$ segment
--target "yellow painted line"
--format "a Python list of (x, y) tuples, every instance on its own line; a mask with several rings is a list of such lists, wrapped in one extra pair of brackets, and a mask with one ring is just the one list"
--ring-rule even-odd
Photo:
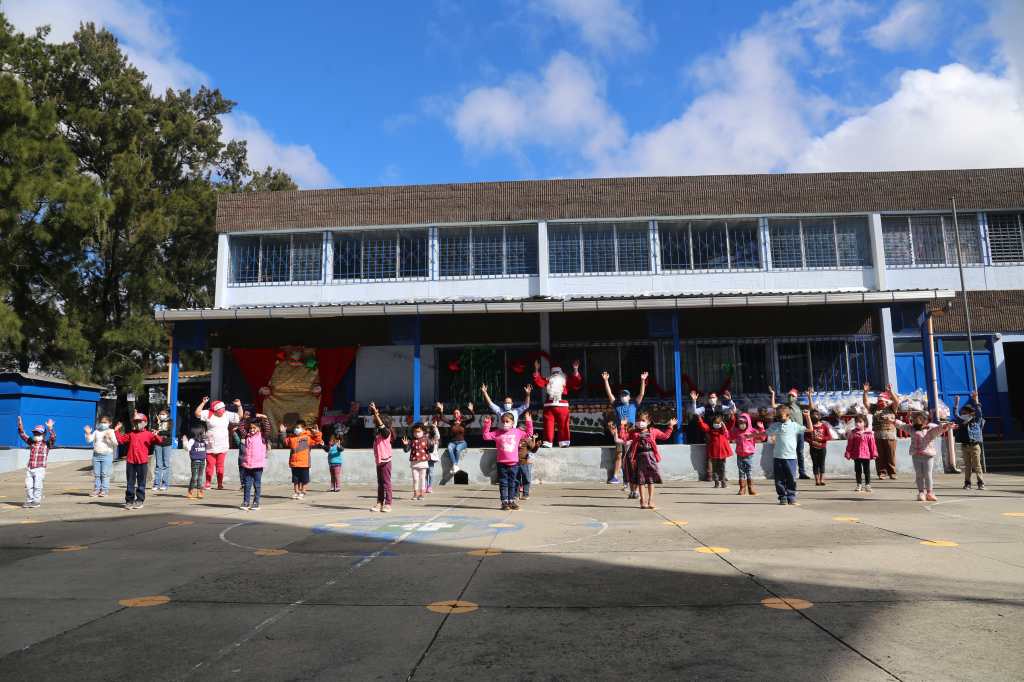
[(499, 549), (489, 548), (480, 549), (474, 550), (467, 552), (468, 556), (478, 556), (482, 557), (499, 555), (503, 552)]
[(1011, 517), (1024, 517), (1024, 512), (1005, 512), (1001, 515)]
[(156, 606), (165, 604), (171, 601), (169, 597), (162, 595), (149, 596), (136, 598), (131, 598), (119, 600), (119, 605), (131, 608), (146, 607)]
[(695, 548), (694, 552), (705, 554), (723, 554), (728, 553), (732, 550), (724, 547), (711, 547), (703, 546), (701, 547)]
[(956, 542), (945, 540), (927, 540), (919, 542), (922, 545), (933, 547), (957, 547), (960, 545)]
[(790, 597), (769, 597), (761, 600), (761, 604), (767, 608), (783, 610), (801, 610), (809, 608), (813, 606), (812, 602), (802, 599)]
[(489, 528), (499, 528), (501, 529), (506, 528), (515, 528), (517, 524), (504, 523), (495, 523), (489, 524)]
[(684, 520), (667, 520), (662, 522), (663, 525), (676, 527), (688, 525), (688, 521)]
[(452, 600), (436, 602), (426, 605), (427, 609), (433, 612), (441, 614), (463, 614), (475, 611), (479, 608), (478, 604), (469, 601)]
[(26, 519), (19, 521), (19, 524), (25, 525), (32, 524), (40, 523), (41, 521), (34, 519)]
[(860, 518), (851, 516), (837, 516), (833, 517), (833, 521), (846, 522), (858, 522)]
[(193, 525), (195, 521), (189, 520), (177, 520), (173, 521), (170, 521), (166, 524), (169, 526), (182, 526)]
[(255, 550), (254, 554), (258, 556), (281, 556), (289, 553), (284, 549), (264, 548)]
[(87, 548), (86, 546), (78, 545), (70, 545), (68, 546), (58, 547), (51, 550), (53, 552), (74, 552), (83, 550)]
[(331, 528), (346, 528), (352, 525), (348, 523), (339, 522), (337, 523), (330, 523), (325, 525)]

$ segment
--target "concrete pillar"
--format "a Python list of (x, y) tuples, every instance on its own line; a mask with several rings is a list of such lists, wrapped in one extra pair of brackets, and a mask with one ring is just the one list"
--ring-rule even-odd
[(539, 221), (537, 228), (537, 245), (538, 267), (538, 285), (537, 296), (545, 296), (549, 295), (549, 276), (550, 272), (549, 259), (549, 252), (547, 226), (546, 221)]
[(230, 264), (230, 249), (229, 236), (225, 234), (219, 234), (218, 240), (214, 307), (229, 307), (230, 303), (228, 297), (228, 287)]
[(885, 257), (881, 215), (877, 213), (872, 213), (869, 217), (869, 233), (873, 267), (875, 278), (875, 290), (887, 290)]
[(321, 282), (326, 283), (332, 282), (333, 277), (333, 264), (334, 260), (333, 253), (333, 236), (331, 232), (323, 232), (323, 238), (322, 261), (322, 275)]
[(224, 348), (211, 348), (211, 371), (210, 394), (211, 400), (218, 399), (223, 400), (224, 366)]
[(649, 225), (650, 263), (650, 268), (652, 272), (657, 273), (661, 272), (660, 241), (660, 236), (658, 232), (657, 223), (655, 220), (650, 220)]
[[(547, 312), (539, 312), (540, 349), (549, 355), (551, 354), (550, 314)], [(550, 368), (550, 364), (546, 358), (541, 357), (541, 372), (546, 375)]]
[(883, 359), (882, 371), (884, 384), (891, 384), (898, 392), (900, 388), (897, 384), (897, 378), (891, 310), (889, 306), (879, 308), (879, 318), (881, 326), (880, 336)]
[(414, 422), (419, 421), (421, 414), (421, 318), (417, 314), (414, 319), (414, 340), (412, 370), (412, 413)]
[(429, 274), (431, 280), (436, 281), (439, 279), (439, 236), (437, 226), (428, 228)]

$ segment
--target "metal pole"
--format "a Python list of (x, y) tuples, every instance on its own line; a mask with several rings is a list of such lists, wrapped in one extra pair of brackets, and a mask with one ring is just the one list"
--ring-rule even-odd
[[(971, 384), (973, 392), (978, 392), (978, 386), (973, 343), (972, 322), (966, 286), (958, 221), (958, 214), (955, 196), (951, 198), (955, 232), (955, 239), (958, 265), (965, 316), (971, 374)], [(987, 473), (984, 448), (982, 446), (982, 472)]]
[(421, 322), (419, 314), (414, 317), (414, 348), (412, 372), (413, 372), (413, 388), (412, 415), (413, 423), (420, 421), (421, 403)]
[(675, 394), (675, 401), (677, 426), (674, 438), (675, 443), (680, 444), (683, 442), (683, 426), (684, 422), (683, 413), (683, 406), (681, 368), (681, 360), (679, 326), (679, 315), (678, 311), (673, 311), (672, 325), (673, 335), (673, 351)]

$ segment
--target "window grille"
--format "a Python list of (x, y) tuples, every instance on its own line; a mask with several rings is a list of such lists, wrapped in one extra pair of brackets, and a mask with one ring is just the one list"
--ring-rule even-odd
[(424, 229), (399, 231), (399, 276), (403, 278), (422, 278), (429, 277), (429, 240), (428, 231)]
[(583, 225), (581, 229), (581, 234), (583, 250), (583, 268), (585, 273), (596, 273), (615, 272), (615, 240), (614, 225)]
[(803, 258), (801, 246), (800, 227), (799, 221), (770, 221), (769, 231), (772, 261), (772, 268), (803, 268)]
[(548, 239), (549, 243), (549, 267), (552, 274), (580, 273), (581, 256), (579, 226), (573, 226), (549, 226)]
[(668, 271), (681, 270), (756, 269), (761, 267), (759, 231), (756, 219), (736, 221), (710, 221), (658, 222), (662, 269)]
[(590, 224), (549, 226), (549, 266), (552, 274), (587, 274), (650, 271), (649, 227), (646, 223), (634, 224)]
[(887, 265), (899, 265), (906, 266), (913, 265), (912, 243), (910, 237), (908, 217), (883, 217), (882, 223), (883, 231), (883, 246)]
[(537, 229), (535, 225), (524, 225), (522, 226), (508, 226), (504, 228), (505, 235), (506, 261), (506, 274), (511, 275), (538, 274), (537, 253)]
[(691, 222), (690, 227), (690, 233), (692, 246), (693, 268), (698, 270), (713, 269), (728, 269), (729, 264), (728, 234), (725, 222), (713, 221), (709, 222)]
[(370, 232), (362, 234), (362, 279), (395, 279), (397, 272), (397, 265), (396, 258), (398, 250), (397, 232)]
[(536, 244), (536, 226), (487, 226), (456, 228), (442, 228), (438, 230), (439, 252), (439, 276), (444, 277), (496, 277), (537, 273)]
[(470, 230), (466, 228), (447, 228), (438, 230), (439, 256), (439, 275), (443, 277), (468, 276), (470, 272)]
[(868, 265), (867, 220), (862, 217), (813, 217), (815, 218), (773, 220), (769, 221), (769, 231), (773, 268), (816, 268), (861, 267)]
[(306, 233), (293, 235), (271, 235), (230, 237), (230, 263), (229, 284), (236, 285), (303, 282), (321, 282), (323, 274), (323, 233)]
[[(957, 266), (956, 236), (952, 215), (937, 215), (889, 216), (883, 217), (883, 243), (887, 264), (891, 266)], [(962, 258), (965, 264), (983, 264), (980, 234), (975, 214), (958, 214)]]
[(866, 220), (858, 217), (850, 218), (836, 218), (835, 222), (836, 244), (840, 267), (863, 267), (870, 264)]
[(947, 262), (951, 264), (957, 264), (956, 226), (958, 225), (960, 238), (960, 251), (963, 264), (981, 265), (984, 261), (982, 253), (980, 235), (977, 224), (976, 214), (966, 213), (968, 214), (958, 213), (955, 224), (952, 216), (943, 216), (944, 237), (947, 249)]
[(805, 266), (809, 268), (816, 267), (836, 267), (838, 260), (838, 255), (836, 245), (834, 221), (830, 219), (810, 219), (801, 221), (801, 227), (804, 246), (804, 254)]
[(503, 230), (499, 228), (474, 228), (472, 232), (472, 275), (477, 276), (489, 276), (502, 275), (504, 268), (504, 247)]
[(1020, 214), (988, 214), (988, 237), (992, 263), (1019, 263), (1024, 262), (1024, 217)]
[(618, 272), (644, 272), (650, 270), (650, 239), (649, 226), (645, 224), (634, 226), (616, 226), (616, 231), (618, 266)]
[(760, 233), (758, 222), (754, 221), (745, 221), (729, 222), (727, 226), (731, 260), (730, 266), (734, 269), (756, 269), (761, 267), (761, 258), (759, 233)]
[(689, 223), (663, 223), (659, 222), (658, 225), (662, 270), (687, 270), (692, 269), (689, 230)]
[(424, 278), (429, 276), (429, 243), (427, 229), (404, 230), (352, 231), (335, 235), (333, 276), (334, 280), (381, 280), (401, 278)]

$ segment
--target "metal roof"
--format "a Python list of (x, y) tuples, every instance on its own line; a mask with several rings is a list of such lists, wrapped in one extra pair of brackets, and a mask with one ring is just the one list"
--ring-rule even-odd
[(16, 377), (29, 382), (56, 385), (60, 385), (77, 387), (96, 390), (105, 390), (104, 386), (99, 385), (87, 382), (74, 382), (67, 379), (44, 374), (24, 372), (4, 372), (0, 374), (0, 381), (6, 380), (10, 380)]
[(198, 320), (225, 320), (346, 317), (353, 316), (390, 316), (435, 314), (566, 312), (598, 310), (637, 310), (769, 306), (782, 307), (833, 304), (880, 304), (951, 299), (956, 293), (950, 289), (923, 289), (870, 291), (832, 290), (697, 292), (662, 293), (632, 296), (599, 296), (511, 298), (447, 299), (384, 301), (335, 304), (299, 304), (190, 309), (168, 309), (155, 311), (155, 320), (163, 322)]

